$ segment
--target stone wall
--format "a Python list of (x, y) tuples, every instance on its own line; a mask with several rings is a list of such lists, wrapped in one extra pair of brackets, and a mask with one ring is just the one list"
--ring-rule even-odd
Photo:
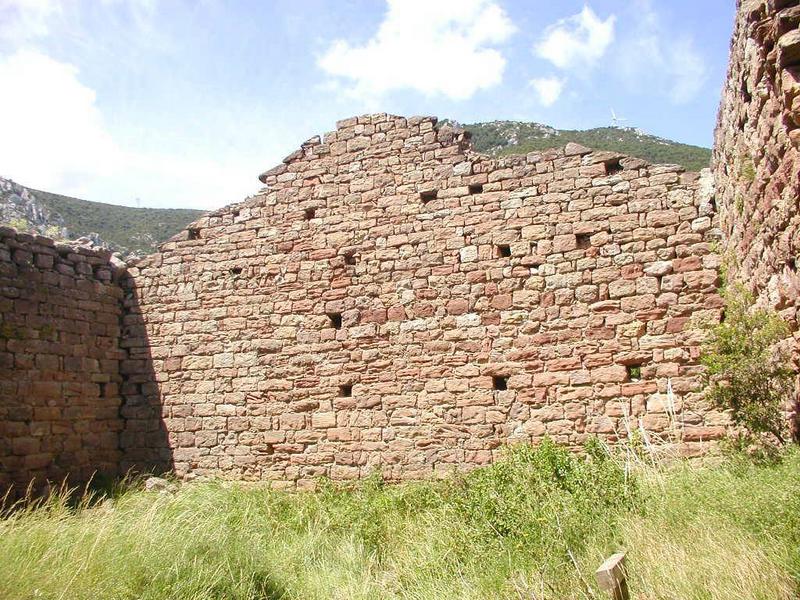
[[(761, 304), (778, 309), (796, 330), (800, 306), (800, 173), (800, 0), (745, 0), (740, 2), (731, 48), (728, 76), (719, 113), (715, 139), (714, 168), (721, 225), (724, 230), (732, 277), (746, 283), (755, 292)], [(800, 347), (800, 334), (794, 333), (795, 348)]]
[(740, 4), (732, 42), (728, 76), (719, 113), (714, 152), (715, 178), (721, 220), (735, 273), (757, 290), (769, 304), (787, 310), (786, 315), (794, 318), (800, 305), (800, 280), (797, 274), (797, 263), (800, 258), (800, 215), (798, 198), (800, 194), (800, 0), (746, 0)]
[(83, 484), (96, 472), (111, 475), (118, 474), (120, 421), (119, 364), (121, 353), (119, 347), (122, 291), (113, 280), (114, 270), (109, 263), (110, 253), (60, 244), (46, 238), (19, 233), (13, 229), (0, 227), (0, 498), (11, 485), (16, 496), (33, 480), (35, 489), (44, 485), (47, 479), (58, 483), (69, 477), (70, 483)]
[[(638, 159), (576, 146), (496, 160), (470, 152), (466, 133), (437, 125), (433, 117), (404, 118), (378, 114), (340, 121), (335, 132), (308, 140), (282, 164), (260, 176), (267, 187), (256, 196), (203, 217), (130, 270), (127, 281), (125, 430), (122, 446), (132, 461), (163, 466), (171, 459), (178, 474), (210, 474), (308, 485), (313, 477), (356, 478), (378, 468), (389, 479), (420, 478), (491, 462), (504, 442), (549, 437), (575, 446), (594, 433), (612, 441), (641, 425), (651, 435), (668, 432), (688, 454), (724, 432), (724, 418), (704, 405), (698, 387), (700, 333), (690, 327), (692, 317), (719, 317), (718, 257), (711, 249), (719, 236), (711, 203), (694, 176), (675, 166), (652, 166)], [(152, 444), (166, 432), (165, 444)]]
[(716, 134), (714, 181), (667, 166), (577, 146), (496, 160), (471, 152), (468, 133), (438, 124), (434, 118), (369, 115), (340, 121), (336, 131), (312, 139), (261, 178), (266, 187), (256, 196), (203, 217), (122, 275), (104, 252), (70, 246), (0, 228), (0, 488), (68, 477), (82, 483), (96, 470), (113, 475), (132, 467), (273, 481), (275, 485), (308, 487), (318, 475), (350, 480), (378, 469), (389, 479), (423, 478), (491, 462), (505, 443), (549, 437), (576, 447), (592, 434), (613, 442), (636, 429), (694, 455), (725, 432), (726, 418), (705, 404), (700, 388), (698, 320), (720, 318), (718, 246), (731, 257), (731, 272), (796, 325), (800, 303), (800, 216), (800, 2), (796, 0), (740, 0)]

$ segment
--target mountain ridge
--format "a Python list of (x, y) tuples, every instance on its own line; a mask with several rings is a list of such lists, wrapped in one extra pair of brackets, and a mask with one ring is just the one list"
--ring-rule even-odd
[(89, 238), (94, 245), (106, 247), (125, 256), (149, 254), (156, 251), (158, 246), (205, 212), (193, 209), (161, 208), (136, 208), (85, 200), (28, 187), (0, 176), (0, 224), (10, 225), (19, 230), (36, 233), (57, 239)]
[(654, 164), (679, 164), (689, 171), (698, 171), (710, 165), (711, 149), (678, 142), (648, 134), (639, 129), (627, 127), (601, 127), (584, 130), (560, 130), (550, 126), (533, 122), (499, 120), (467, 124), (460, 124), (454, 121), (444, 121), (459, 126), (471, 132), (473, 147), (476, 151), (493, 156), (520, 154), (564, 146), (571, 141), (593, 149), (613, 151), (646, 160)]
[[(0, 224), (12, 225), (20, 230), (37, 233), (58, 239), (86, 237), (95, 245), (106, 247), (125, 256), (149, 254), (156, 251), (159, 245), (205, 213), (201, 210), (170, 208), (165, 209), (128, 207), (85, 200), (25, 186), (0, 176)], [(560, 130), (541, 123), (499, 120), (462, 125), (452, 120), (445, 119), (439, 122), (463, 127), (472, 133), (473, 148), (478, 152), (494, 156), (525, 153), (564, 146), (571, 141), (593, 149), (614, 151), (657, 163), (678, 164), (691, 171), (697, 171), (710, 165), (711, 149), (680, 143), (648, 134), (634, 128), (606, 127), (583, 130)]]

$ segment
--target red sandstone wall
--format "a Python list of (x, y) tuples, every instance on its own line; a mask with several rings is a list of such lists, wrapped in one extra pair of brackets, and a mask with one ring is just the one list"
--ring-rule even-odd
[(120, 358), (119, 341), (122, 291), (114, 281), (108, 253), (67, 246), (39, 236), (17, 233), (13, 229), (0, 227), (0, 497), (12, 483), (19, 493), (34, 479), (38, 488), (48, 480), (59, 482), (68, 476), (74, 484), (86, 482), (95, 471), (113, 475), (118, 472), (119, 459), (120, 403), (118, 365)]
[(760, 293), (764, 302), (784, 310), (787, 317), (794, 319), (800, 306), (800, 280), (797, 269), (800, 258), (800, 87), (800, 0), (747, 0), (740, 3), (731, 48), (728, 76), (719, 112), (714, 151), (715, 179), (722, 227), (726, 235), (726, 245), (734, 258), (735, 274)]
[[(340, 121), (336, 131), (312, 140), (261, 179), (269, 186), (259, 195), (209, 215), (129, 271), (125, 345), (128, 349), (124, 448), (130, 462), (160, 464), (171, 458), (178, 472), (298, 482), (323, 474), (339, 479), (359, 477), (378, 467), (391, 479), (420, 477), (491, 462), (502, 443), (548, 436), (576, 445), (593, 433), (614, 440), (639, 421), (651, 434), (669, 429), (667, 382), (674, 388), (683, 451), (690, 452), (723, 432), (724, 417), (705, 407), (698, 392), (698, 332), (690, 329), (690, 317), (719, 315), (713, 210), (698, 191), (695, 175), (683, 175), (677, 166), (651, 166), (640, 160), (576, 146), (495, 161), (468, 151), (463, 133), (435, 126), (435, 119), (371, 115)], [(494, 390), (493, 376), (507, 376), (507, 390)], [(632, 381), (627, 366), (641, 365), (641, 381)], [(327, 314), (341, 315), (341, 329), (335, 328)], [(168, 438), (153, 451), (153, 442), (166, 430)]]
[(757, 295), (761, 304), (776, 308), (794, 325), (794, 347), (800, 349), (800, 333), (796, 332), (800, 306), (800, 148), (800, 0), (748, 0), (740, 2), (731, 47), (728, 78), (723, 94), (715, 136), (714, 171), (722, 227), (726, 236), (726, 248), (732, 260), (732, 276), (746, 283)]

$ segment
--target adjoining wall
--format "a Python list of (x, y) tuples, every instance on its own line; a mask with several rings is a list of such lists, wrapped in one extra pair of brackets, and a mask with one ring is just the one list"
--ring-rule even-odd
[(740, 2), (731, 48), (728, 76), (722, 99), (715, 136), (714, 169), (721, 223), (726, 239), (732, 278), (746, 283), (756, 294), (761, 305), (776, 308), (794, 327), (795, 349), (800, 348), (800, 333), (796, 332), (800, 308), (800, 161), (800, 0), (745, 0)]
[(111, 475), (117, 475), (120, 457), (118, 436), (123, 427), (120, 417), (119, 364), (122, 354), (119, 348), (122, 290), (113, 282), (114, 270), (109, 263), (110, 253), (54, 243), (48, 238), (19, 233), (13, 229), (0, 227), (0, 498), (11, 485), (15, 496), (22, 493), (33, 479), (35, 490), (45, 485), (46, 481), (83, 484), (96, 472)]
[(731, 255), (732, 274), (751, 285), (765, 303), (785, 311), (785, 316), (795, 320), (800, 303), (800, 279), (797, 272), (800, 250), (800, 0), (746, 0), (740, 3), (731, 48), (728, 76), (721, 103), (715, 135), (714, 171), (721, 222), (726, 238), (726, 247)]
[(389, 479), (417, 478), (491, 462), (503, 442), (551, 437), (576, 446), (592, 433), (613, 440), (640, 425), (653, 435), (672, 428), (683, 452), (692, 453), (724, 432), (725, 417), (704, 405), (699, 389), (699, 334), (690, 319), (719, 316), (715, 216), (694, 175), (608, 152), (593, 152), (580, 146), (496, 160), (470, 152), (466, 135), (426, 117), (404, 119), (379, 113), (341, 121), (334, 132), (310, 140), (261, 180), (268, 185), (259, 195), (206, 216), (129, 271), (130, 333), (124, 341), (131, 353), (128, 376), (141, 382), (126, 401), (125, 453), (158, 464), (166, 453), (149, 451), (148, 435), (157, 435), (161, 415), (177, 474), (206, 474), (307, 484), (313, 477), (356, 478), (378, 468)]

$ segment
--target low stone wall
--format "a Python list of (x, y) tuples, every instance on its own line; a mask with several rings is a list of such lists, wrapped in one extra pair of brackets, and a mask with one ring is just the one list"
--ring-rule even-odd
[(114, 281), (114, 270), (109, 262), (110, 253), (54, 243), (51, 239), (19, 233), (12, 229), (0, 227), (0, 496), (12, 485), (16, 496), (33, 480), (36, 490), (48, 481), (84, 484), (95, 472), (118, 475), (120, 456), (118, 436), (123, 424), (120, 419), (119, 363), (123, 355), (119, 347), (122, 291)]
[(800, 0), (742, 0), (739, 4), (731, 48), (728, 76), (721, 103), (715, 137), (714, 170), (721, 221), (725, 236), (731, 278), (744, 282), (756, 295), (761, 305), (775, 308), (794, 326), (795, 368), (800, 364), (800, 333), (796, 332), (800, 309), (800, 210)]
[[(497, 160), (471, 152), (466, 133), (437, 125), (435, 117), (403, 118), (383, 114), (347, 119), (323, 138), (314, 138), (261, 178), (269, 187), (253, 198), (204, 217), (129, 271), (125, 345), (130, 352), (123, 441), (126, 455), (158, 465), (171, 454), (178, 475), (193, 473), (304, 484), (314, 477), (356, 478), (379, 468), (388, 479), (420, 478), (490, 462), (505, 442), (549, 437), (576, 446), (594, 433), (612, 441), (639, 427), (654, 435), (671, 429), (682, 451), (692, 453), (723, 433), (725, 418), (704, 404), (699, 389), (699, 332), (691, 327), (693, 318), (719, 317), (715, 215), (695, 176), (675, 166), (652, 166), (641, 160), (577, 146)], [(166, 430), (166, 448), (151, 444)]]

